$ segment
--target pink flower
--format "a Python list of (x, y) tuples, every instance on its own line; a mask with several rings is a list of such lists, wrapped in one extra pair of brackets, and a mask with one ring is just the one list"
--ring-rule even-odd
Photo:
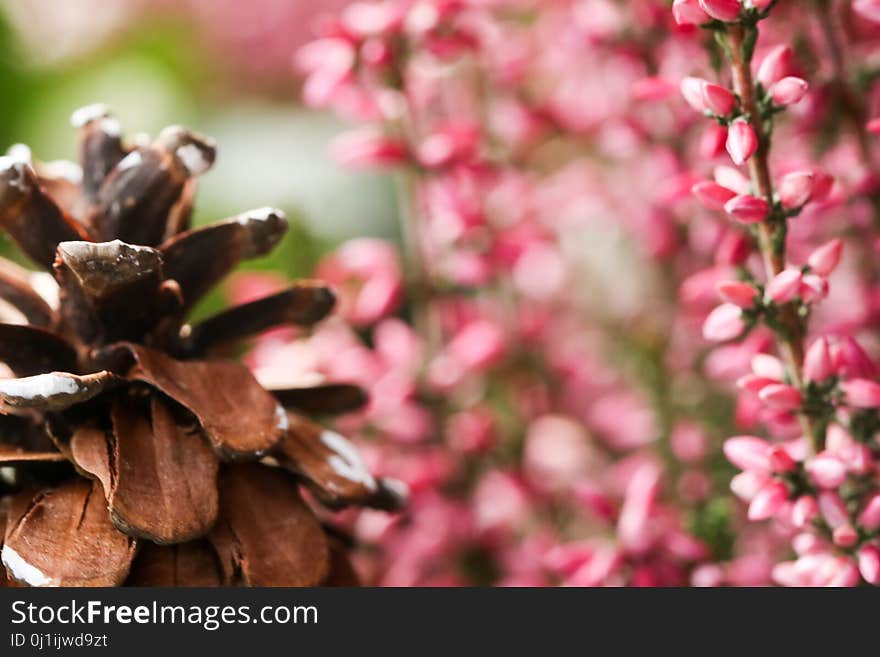
[(813, 272), (820, 276), (825, 277), (829, 276), (836, 268), (840, 261), (843, 249), (843, 242), (839, 238), (835, 238), (816, 249), (808, 258), (807, 262)]
[(758, 140), (750, 123), (742, 119), (738, 119), (730, 125), (726, 147), (729, 154), (734, 163), (738, 165), (742, 165), (749, 160), (758, 148)]
[(299, 69), (308, 74), (303, 90), (303, 98), (306, 104), (313, 107), (325, 107), (330, 104), (334, 97), (351, 76), (356, 57), (355, 49), (349, 41), (339, 38), (327, 38), (314, 41), (302, 47), (296, 54), (296, 63)]
[(781, 510), (788, 497), (788, 487), (783, 483), (776, 480), (771, 480), (766, 483), (758, 492), (752, 500), (749, 506), (748, 513), (748, 518), (753, 521), (759, 521), (768, 519), (774, 516), (777, 512)]
[(478, 454), (483, 453), (490, 449), (495, 440), (495, 421), (493, 416), (488, 410), (473, 408), (453, 415), (448, 421), (446, 429), (446, 439), (452, 448), (465, 454)]
[(765, 200), (751, 195), (740, 195), (731, 199), (723, 206), (726, 213), (739, 222), (749, 224), (754, 223), (758, 223), (766, 219), (770, 211), (769, 203)]
[(725, 116), (732, 112), (736, 104), (736, 99), (733, 93), (729, 90), (719, 85), (707, 82), (703, 82), (701, 89), (702, 98), (707, 109), (716, 115)]
[(732, 22), (738, 20), (742, 7), (739, 0), (699, 0), (700, 7), (710, 16), (715, 19), (726, 22)]
[(636, 552), (644, 551), (649, 547), (652, 537), (649, 531), (649, 521), (660, 483), (661, 469), (654, 463), (644, 463), (632, 476), (627, 487), (617, 526), (618, 537), (627, 548)]
[(752, 357), (750, 364), (753, 374), (771, 379), (775, 382), (781, 382), (785, 377), (785, 368), (783, 362), (778, 358), (769, 354), (759, 353)]
[(876, 373), (876, 366), (854, 338), (846, 337), (841, 339), (832, 346), (832, 357), (836, 372), (844, 377), (863, 378), (875, 377)]
[(854, 0), (852, 8), (864, 18), (871, 21), (880, 23), (880, 0)]
[(541, 490), (562, 490), (572, 485), (585, 474), (591, 458), (587, 434), (582, 424), (571, 418), (559, 415), (544, 415), (535, 420), (528, 426), (523, 455), (523, 466), (529, 480)]
[(876, 586), (880, 585), (880, 549), (875, 545), (865, 545), (858, 551), (858, 564), (859, 572), (866, 582)]
[(484, 370), (496, 363), (504, 354), (506, 342), (503, 332), (499, 326), (493, 322), (486, 320), (475, 320), (461, 329), (450, 342), (448, 346), (448, 352), (451, 357), (466, 370)]
[(835, 492), (826, 490), (820, 493), (818, 497), (818, 502), (820, 511), (824, 519), (832, 529), (842, 526), (849, 523), (849, 517), (844, 503), (839, 494)]
[(714, 210), (723, 210), (726, 203), (736, 196), (735, 192), (714, 182), (708, 181), (704, 181), (696, 184), (691, 188), (692, 193), (708, 208)]
[(870, 496), (865, 504), (864, 508), (858, 518), (859, 523), (865, 528), (870, 531), (880, 529), (880, 493), (875, 493)]
[(779, 106), (783, 107), (798, 103), (805, 96), (809, 89), (808, 83), (804, 80), (800, 78), (790, 76), (782, 79), (775, 83), (770, 89), (770, 93), (774, 103)]
[(847, 404), (852, 407), (857, 408), (880, 408), (880, 384), (868, 379), (856, 378), (842, 383), (841, 387), (844, 392)]
[(806, 527), (819, 514), (818, 504), (813, 496), (809, 495), (803, 495), (795, 501), (792, 510), (792, 521), (795, 526), (801, 528)]
[(341, 296), (341, 310), (344, 316), (356, 325), (366, 325), (374, 323), (394, 311), (400, 301), (402, 285), (402, 276), (396, 253), (390, 244), (379, 239), (359, 238), (345, 243), (332, 254), (323, 259), (317, 268), (317, 276), (336, 287)]
[(752, 307), (759, 291), (753, 286), (747, 283), (738, 281), (722, 281), (716, 287), (718, 293), (722, 300), (736, 305), (742, 308), (748, 308)]
[(771, 446), (766, 440), (753, 436), (736, 436), (728, 439), (724, 442), (723, 449), (725, 455), (729, 461), (744, 471), (768, 472), (771, 468), (770, 462)]
[(330, 147), (332, 158), (341, 165), (357, 169), (379, 167), (394, 167), (405, 163), (409, 157), (409, 150), (405, 143), (400, 140), (387, 136), (381, 132), (372, 128), (366, 128), (345, 133), (334, 139)]
[(791, 49), (788, 45), (778, 45), (769, 51), (762, 61), (758, 69), (756, 77), (759, 82), (763, 85), (765, 89), (770, 89), (776, 82), (789, 75), (793, 69), (793, 53)]
[(707, 82), (702, 79), (694, 77), (685, 77), (680, 84), (680, 90), (686, 102), (695, 110), (702, 113), (708, 109), (703, 93), (703, 89)]
[(729, 303), (725, 303), (715, 308), (706, 319), (702, 328), (704, 339), (720, 342), (738, 337), (746, 327), (742, 317), (742, 310), (739, 306)]
[(700, 6), (699, 0), (675, 0), (672, 8), (674, 19), (678, 25), (699, 25), (709, 22), (710, 18)]
[(807, 472), (813, 482), (819, 487), (825, 489), (834, 489), (841, 485), (845, 480), (847, 475), (846, 465), (835, 456), (825, 450), (808, 461), (806, 465)]
[(766, 287), (766, 297), (776, 303), (787, 303), (793, 300), (798, 294), (802, 280), (802, 272), (798, 269), (790, 268), (784, 270), (775, 276)]
[(870, 133), (876, 135), (880, 135), (880, 117), (876, 117), (868, 121), (866, 125), (866, 130)]
[(808, 380), (819, 382), (823, 381), (834, 374), (834, 370), (829, 342), (825, 337), (820, 337), (814, 341), (807, 351), (804, 360), (803, 369), (804, 377)]
[(790, 173), (783, 177), (779, 184), (778, 193), (780, 202), (783, 207), (787, 209), (799, 208), (804, 205), (810, 200), (813, 190), (813, 172), (809, 171), (799, 171)]
[(475, 156), (481, 137), (480, 127), (471, 122), (465, 121), (447, 123), (439, 127), (421, 143), (417, 151), (417, 157), (420, 163), (426, 167), (437, 168), (447, 166), (457, 161), (464, 162), (471, 160)]
[(786, 384), (772, 384), (762, 388), (758, 395), (761, 400), (773, 408), (786, 411), (794, 410), (800, 407), (802, 400), (802, 394), (798, 389)]
[(833, 542), (836, 546), (844, 548), (851, 547), (857, 543), (858, 539), (858, 532), (849, 524), (844, 524), (834, 529), (832, 537)]

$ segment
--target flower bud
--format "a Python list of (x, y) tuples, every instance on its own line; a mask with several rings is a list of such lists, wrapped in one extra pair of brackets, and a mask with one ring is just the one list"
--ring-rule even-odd
[(798, 409), (802, 402), (802, 394), (798, 389), (786, 384), (773, 384), (763, 388), (758, 395), (761, 400), (771, 407), (780, 410), (788, 411)]
[(858, 565), (859, 571), (863, 578), (869, 583), (875, 586), (880, 585), (880, 549), (875, 545), (865, 545), (858, 551)]
[(840, 384), (846, 396), (846, 403), (850, 406), (856, 408), (880, 408), (880, 384), (868, 379), (856, 378)]
[(756, 521), (766, 520), (772, 517), (782, 508), (788, 497), (788, 489), (785, 484), (777, 480), (771, 480), (766, 483), (758, 492), (752, 500), (749, 506), (748, 513), (749, 520)]
[(729, 154), (734, 163), (738, 165), (742, 165), (752, 157), (758, 147), (758, 139), (750, 123), (742, 119), (738, 119), (732, 123), (729, 129), (726, 147)]
[(700, 25), (709, 22), (710, 18), (700, 6), (699, 0), (675, 0), (672, 9), (674, 19), (678, 25), (684, 26), (687, 25)]
[(803, 370), (804, 376), (807, 380), (819, 382), (823, 381), (834, 374), (834, 369), (831, 357), (830, 346), (826, 337), (820, 337), (814, 341), (807, 351), (804, 359)]
[(726, 213), (739, 222), (748, 224), (761, 222), (767, 217), (770, 211), (769, 203), (765, 200), (754, 196), (745, 194), (736, 196), (725, 203), (724, 208)]
[(729, 22), (733, 22), (738, 20), (742, 7), (739, 0), (699, 0), (699, 5), (710, 17), (720, 21)]
[(880, 529), (880, 493), (874, 493), (868, 500), (858, 518), (859, 524), (869, 531)]
[(767, 354), (760, 353), (753, 356), (750, 362), (751, 369), (754, 374), (774, 380), (774, 382), (779, 382), (785, 378), (785, 369), (781, 360), (774, 356)]
[(691, 190), (695, 197), (708, 208), (714, 210), (723, 210), (726, 203), (736, 196), (735, 192), (727, 188), (710, 181), (705, 181), (694, 184)]
[(739, 306), (729, 303), (725, 303), (715, 308), (708, 316), (704, 322), (702, 329), (704, 338), (708, 340), (722, 342), (738, 337), (746, 327), (742, 317), (742, 310)]
[(766, 291), (766, 297), (776, 303), (786, 303), (792, 301), (798, 294), (802, 280), (802, 274), (800, 270), (793, 268), (788, 268), (776, 275), (767, 286)]
[(686, 77), (681, 81), (680, 90), (686, 102), (695, 110), (702, 113), (708, 109), (702, 92), (705, 81), (699, 78), (693, 77)]
[(807, 262), (813, 272), (822, 277), (827, 277), (835, 270), (839, 263), (842, 255), (843, 247), (843, 243), (841, 239), (835, 238), (816, 249), (808, 258)]
[(852, 547), (858, 540), (858, 535), (856, 531), (849, 523), (837, 527), (833, 532), (832, 539), (836, 546), (844, 548)]
[(774, 104), (783, 107), (798, 103), (806, 94), (809, 88), (809, 84), (804, 80), (797, 77), (790, 76), (782, 79), (774, 84), (770, 91)]
[(797, 468), (796, 464), (794, 460), (784, 448), (780, 446), (775, 446), (771, 449), (770, 456), (770, 465), (771, 469), (774, 473), (781, 474), (791, 472)]
[(726, 116), (732, 112), (736, 104), (736, 99), (733, 93), (725, 87), (708, 82), (704, 82), (701, 89), (704, 103), (707, 109), (717, 115)]
[(818, 514), (818, 505), (814, 497), (807, 495), (801, 495), (793, 505), (792, 514), (792, 520), (795, 526), (802, 528), (809, 524)]
[(839, 494), (831, 491), (824, 491), (819, 494), (818, 499), (819, 508), (822, 515), (825, 520), (832, 529), (842, 526), (849, 523), (849, 517), (845, 506)]
[(780, 202), (785, 209), (789, 209), (798, 208), (804, 205), (811, 199), (813, 188), (813, 173), (810, 171), (799, 171), (790, 173), (783, 177), (779, 184), (778, 194)]
[(751, 285), (747, 283), (739, 281), (724, 281), (717, 284), (716, 288), (722, 300), (736, 305), (742, 308), (751, 308), (759, 291)]
[(810, 459), (806, 466), (807, 472), (812, 482), (821, 489), (834, 489), (838, 487), (846, 480), (847, 472), (845, 464), (835, 456), (825, 451)]
[(786, 45), (781, 45), (772, 49), (764, 58), (758, 69), (756, 77), (759, 82), (767, 89), (780, 80), (789, 75), (792, 70), (793, 57), (793, 53), (790, 47)]
[(751, 471), (766, 472), (770, 470), (771, 466), (770, 458), (772, 447), (767, 441), (758, 437), (745, 435), (731, 437), (724, 442), (723, 449), (725, 455), (730, 462), (745, 471)]

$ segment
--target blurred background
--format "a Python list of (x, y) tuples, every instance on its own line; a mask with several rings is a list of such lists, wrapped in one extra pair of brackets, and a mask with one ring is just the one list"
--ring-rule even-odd
[(248, 263), (250, 268), (269, 268), (292, 275), (309, 275), (318, 257), (332, 245), (352, 235), (394, 237), (397, 223), (390, 181), (381, 175), (342, 170), (327, 155), (327, 142), (343, 128), (331, 115), (300, 109), (292, 54), (311, 36), (318, 14), (343, 7), (341, 0), (261, 0), (245, 3), (228, 0), (1, 0), (0, 7), (0, 133), (3, 151), (15, 142), (27, 143), (41, 160), (74, 159), (75, 141), (68, 119), (72, 109), (94, 102), (107, 103), (121, 120), (126, 132), (144, 131), (154, 135), (165, 125), (179, 122), (216, 138), (221, 146), (217, 162), (200, 187), (195, 220), (198, 224), (266, 204), (285, 209), (294, 225), (283, 245), (264, 261)]

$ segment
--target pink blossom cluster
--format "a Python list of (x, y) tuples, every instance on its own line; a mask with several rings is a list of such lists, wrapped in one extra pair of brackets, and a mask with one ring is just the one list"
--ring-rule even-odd
[(360, 566), (368, 581), (389, 585), (460, 584), (551, 585), (849, 585), (878, 582), (880, 382), (870, 353), (876, 346), (869, 330), (880, 306), (876, 252), (880, 197), (874, 157), (880, 94), (876, 80), (877, 2), (801, 3), (745, 0), (645, 0), (386, 0), (355, 3), (322, 24), (321, 36), (296, 56), (305, 75), (304, 100), (363, 124), (333, 144), (335, 157), (349, 166), (395, 169), (400, 188), (402, 248), (373, 238), (350, 241), (325, 258), (317, 272), (339, 288), (344, 320), (323, 324), (311, 336), (267, 335), (250, 356), (259, 377), (316, 377), (357, 383), (370, 391), (369, 406), (338, 421), (359, 433), (374, 468), (410, 484), (411, 508), (401, 517), (372, 512), (337, 517), (363, 547)]

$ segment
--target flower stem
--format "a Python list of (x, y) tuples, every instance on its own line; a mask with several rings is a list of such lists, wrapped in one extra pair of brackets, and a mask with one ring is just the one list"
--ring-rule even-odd
[[(751, 58), (743, 47), (745, 28), (740, 24), (728, 26), (727, 33), (732, 69), (734, 89), (758, 139), (758, 148), (748, 162), (751, 181), (758, 195), (773, 205), (773, 186), (769, 166), (769, 133), (759, 111), (751, 69)], [(801, 390), (803, 382), (801, 366), (804, 354), (805, 325), (791, 304), (781, 307), (780, 319), (783, 330), (776, 332), (780, 353), (787, 367), (792, 385)], [(763, 260), (766, 278), (768, 282), (785, 267), (785, 225), (774, 226), (766, 221), (757, 225), (758, 246)], [(813, 451), (820, 451), (824, 442), (808, 416), (799, 413), (800, 425)]]

